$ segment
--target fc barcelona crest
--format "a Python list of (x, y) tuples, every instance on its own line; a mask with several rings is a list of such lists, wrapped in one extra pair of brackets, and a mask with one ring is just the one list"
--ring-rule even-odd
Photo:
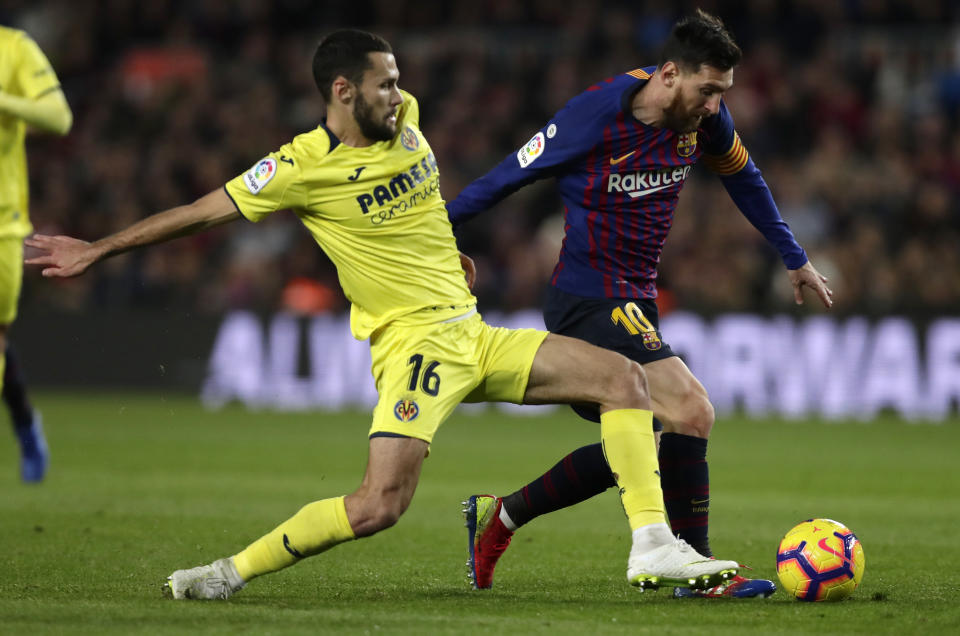
[(417, 418), (419, 414), (419, 407), (415, 401), (404, 399), (397, 402), (394, 408), (394, 413), (397, 419), (403, 422), (408, 422)]
[(409, 126), (405, 126), (405, 127), (401, 134), (400, 140), (403, 147), (410, 151), (414, 151), (418, 149), (419, 145), (419, 140), (413, 129)]
[(697, 131), (680, 134), (677, 145), (677, 152), (680, 157), (690, 157), (695, 152), (697, 143)]
[(644, 347), (648, 350), (653, 351), (659, 350), (662, 346), (662, 342), (658, 336), (656, 331), (645, 331), (642, 333), (643, 343)]

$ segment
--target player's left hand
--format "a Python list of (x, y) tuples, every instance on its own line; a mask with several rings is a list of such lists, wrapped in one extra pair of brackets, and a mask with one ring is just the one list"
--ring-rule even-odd
[(464, 253), (459, 253), (461, 265), (464, 271), (468, 288), (472, 289), (476, 279), (476, 269), (474, 261)]
[(794, 297), (797, 304), (803, 304), (802, 288), (805, 286), (809, 287), (818, 295), (825, 307), (830, 308), (833, 304), (833, 293), (831, 289), (826, 286), (828, 279), (817, 271), (813, 266), (809, 260), (801, 268), (787, 271), (794, 290)]

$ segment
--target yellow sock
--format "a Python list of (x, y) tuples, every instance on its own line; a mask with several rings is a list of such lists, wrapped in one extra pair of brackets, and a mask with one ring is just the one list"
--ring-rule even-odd
[(632, 530), (654, 523), (665, 523), (666, 521), (652, 422), (652, 411), (638, 409), (617, 409), (601, 414), (601, 435), (604, 454), (619, 488), (621, 501)]
[(340, 543), (356, 538), (346, 514), (343, 496), (314, 502), (304, 506), (292, 517), (233, 557), (234, 564), (240, 576), (246, 581), (258, 576), (290, 566), (303, 558), (321, 553)]

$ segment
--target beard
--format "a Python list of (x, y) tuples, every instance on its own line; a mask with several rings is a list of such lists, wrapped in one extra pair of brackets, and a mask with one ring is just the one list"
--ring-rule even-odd
[(396, 125), (391, 126), (384, 120), (377, 120), (373, 113), (373, 108), (364, 98), (362, 94), (358, 92), (357, 96), (354, 102), (353, 115), (362, 133), (366, 138), (376, 142), (392, 140), (396, 133)]
[(664, 112), (664, 127), (679, 133), (689, 133), (697, 130), (701, 123), (703, 118), (700, 116), (695, 116), (684, 111), (681, 102), (681, 96), (678, 94), (670, 105)]

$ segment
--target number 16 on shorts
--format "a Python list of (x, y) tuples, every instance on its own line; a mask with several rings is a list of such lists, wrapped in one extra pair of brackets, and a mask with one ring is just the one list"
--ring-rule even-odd
[(421, 354), (415, 354), (410, 357), (407, 365), (412, 367), (408, 389), (410, 391), (416, 391), (419, 384), (421, 390), (428, 395), (435, 397), (439, 394), (440, 386), (440, 376), (436, 373), (436, 369), (441, 364), (437, 361), (429, 361), (424, 369), (424, 356)]

